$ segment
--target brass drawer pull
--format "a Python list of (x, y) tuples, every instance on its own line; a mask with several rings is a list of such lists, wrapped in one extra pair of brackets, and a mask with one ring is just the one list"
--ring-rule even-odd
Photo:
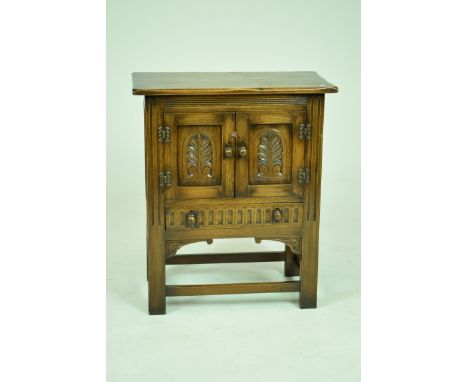
[(198, 227), (198, 212), (194, 211), (190, 211), (186, 214), (185, 221), (187, 227), (192, 228)]
[(272, 216), (274, 224), (275, 223), (280, 223), (282, 218), (282, 212), (279, 208), (275, 208), (273, 211), (273, 216)]

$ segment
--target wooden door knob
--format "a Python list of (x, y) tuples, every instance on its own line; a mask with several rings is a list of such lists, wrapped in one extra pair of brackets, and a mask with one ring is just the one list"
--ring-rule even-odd
[(247, 147), (245, 145), (241, 144), (238, 148), (238, 153), (239, 157), (245, 157), (247, 154)]
[(233, 151), (232, 146), (227, 144), (227, 145), (224, 146), (224, 154), (226, 158), (229, 158), (233, 156)]

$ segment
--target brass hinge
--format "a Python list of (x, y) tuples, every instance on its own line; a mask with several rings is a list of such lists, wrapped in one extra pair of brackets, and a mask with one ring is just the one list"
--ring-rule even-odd
[(159, 173), (159, 183), (161, 188), (167, 188), (171, 187), (172, 183), (171, 171), (163, 171)]
[(312, 135), (311, 125), (309, 124), (300, 124), (299, 131), (299, 138), (302, 140), (310, 140)]
[(299, 181), (300, 184), (309, 183), (310, 181), (310, 175), (311, 173), (310, 168), (307, 168), (303, 169), (299, 169), (298, 175)]
[(168, 126), (162, 127), (164, 126), (160, 126), (159, 128), (158, 126), (158, 141), (164, 143), (169, 143), (170, 141), (170, 129)]

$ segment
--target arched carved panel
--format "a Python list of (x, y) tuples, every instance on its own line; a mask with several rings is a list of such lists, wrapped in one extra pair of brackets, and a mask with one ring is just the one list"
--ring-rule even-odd
[(188, 126), (179, 126), (177, 130), (177, 148), (170, 160), (178, 163), (178, 185), (183, 186), (205, 186), (220, 185), (222, 181), (222, 175), (221, 171), (222, 165), (222, 133), (221, 126), (217, 125), (213, 126), (196, 126), (190, 125)]
[(286, 184), (291, 182), (291, 163), (292, 154), (291, 150), (292, 144), (292, 129), (291, 125), (285, 124), (278, 124), (276, 125), (252, 125), (249, 129), (249, 184), (253, 185), (270, 184)]

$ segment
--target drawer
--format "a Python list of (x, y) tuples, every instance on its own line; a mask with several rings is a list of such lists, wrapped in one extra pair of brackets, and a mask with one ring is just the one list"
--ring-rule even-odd
[(275, 204), (255, 204), (241, 207), (233, 206), (201, 206), (192, 208), (180, 207), (167, 207), (165, 214), (166, 230), (172, 230), (214, 229), (258, 227), (272, 226), (298, 228), (303, 226), (303, 203), (277, 203)]

